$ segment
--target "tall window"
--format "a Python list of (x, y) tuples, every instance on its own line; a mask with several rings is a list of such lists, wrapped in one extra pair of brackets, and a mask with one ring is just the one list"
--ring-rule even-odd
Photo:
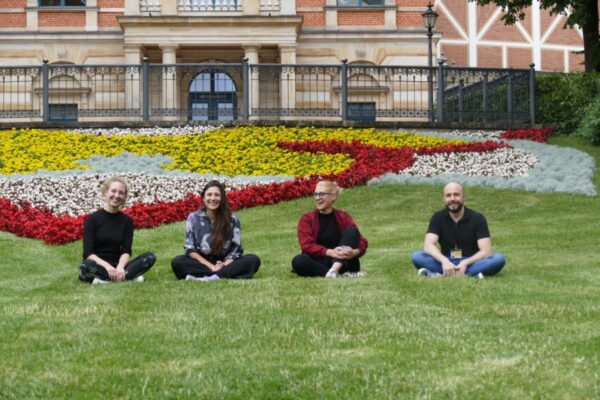
[(86, 0), (39, 0), (39, 7), (85, 7), (86, 5)]
[(341, 7), (360, 7), (377, 6), (381, 6), (385, 5), (385, 0), (337, 0), (337, 5)]
[(237, 119), (237, 99), (235, 83), (227, 73), (216, 71), (198, 73), (189, 85), (189, 109), (188, 116), (190, 120), (232, 120)]

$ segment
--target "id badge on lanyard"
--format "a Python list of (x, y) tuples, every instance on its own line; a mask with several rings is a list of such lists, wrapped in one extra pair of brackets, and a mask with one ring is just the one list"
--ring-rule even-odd
[(453, 259), (457, 259), (462, 258), (462, 250), (457, 248), (450, 250), (450, 258)]

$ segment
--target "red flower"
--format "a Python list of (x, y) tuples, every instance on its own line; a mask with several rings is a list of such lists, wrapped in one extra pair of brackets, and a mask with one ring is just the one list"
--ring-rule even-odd
[(553, 128), (542, 128), (540, 129), (512, 130), (510, 129), (500, 135), (501, 138), (510, 139), (520, 139), (536, 141), (542, 143), (546, 143), (548, 139), (553, 133)]
[[(351, 143), (333, 140), (326, 142), (311, 141), (301, 142), (280, 142), (277, 146), (292, 151), (313, 153), (346, 154), (355, 160), (348, 169), (339, 173), (297, 178), (293, 181), (250, 186), (243, 189), (229, 192), (228, 198), (232, 211), (262, 205), (266, 205), (309, 196), (317, 182), (324, 179), (336, 181), (341, 187), (349, 188), (366, 184), (368, 180), (390, 172), (396, 173), (411, 166), (415, 161), (415, 155), (427, 155), (446, 152), (485, 152), (511, 146), (493, 141), (431, 147), (423, 147), (416, 150), (409, 147), (396, 148), (368, 145), (356, 140)], [(26, 202), (16, 205), (10, 199), (0, 198), (0, 230), (10, 232), (20, 236), (45, 240), (46, 244), (59, 245), (80, 239), (83, 234), (83, 226), (86, 215), (74, 217), (66, 215), (55, 215), (44, 209), (39, 209)], [(132, 218), (136, 228), (152, 228), (163, 224), (185, 220), (188, 214), (202, 207), (202, 200), (200, 196), (189, 194), (183, 199), (171, 202), (159, 201), (151, 203), (137, 203), (123, 211)]]

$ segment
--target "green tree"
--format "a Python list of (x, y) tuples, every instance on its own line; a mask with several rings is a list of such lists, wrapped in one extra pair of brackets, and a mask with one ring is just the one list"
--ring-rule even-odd
[[(540, 0), (540, 5), (542, 9), (549, 10), (551, 14), (566, 14), (568, 9), (569, 13), (565, 26), (573, 27), (577, 25), (582, 29), (584, 41), (584, 59), (586, 72), (596, 71), (600, 72), (600, 54), (598, 0)], [(532, 6), (532, 0), (469, 0), (474, 2), (481, 6), (492, 3), (502, 8), (505, 14), (502, 18), (505, 24), (510, 25), (525, 17), (525, 9)]]

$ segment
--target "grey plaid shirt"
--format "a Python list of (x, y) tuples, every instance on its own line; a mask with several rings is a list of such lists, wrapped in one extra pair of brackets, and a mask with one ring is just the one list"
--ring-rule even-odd
[[(184, 247), (186, 254), (192, 251), (205, 256), (215, 256), (212, 251), (211, 246), (211, 239), (212, 225), (205, 211), (199, 210), (188, 215), (186, 225), (185, 242)], [(225, 251), (224, 259), (236, 259), (242, 256), (243, 252), (241, 236), (240, 222), (236, 215), (232, 214), (231, 223), (232, 221), (232, 233), (226, 238), (223, 246)]]

